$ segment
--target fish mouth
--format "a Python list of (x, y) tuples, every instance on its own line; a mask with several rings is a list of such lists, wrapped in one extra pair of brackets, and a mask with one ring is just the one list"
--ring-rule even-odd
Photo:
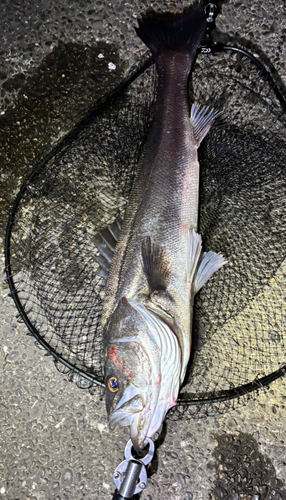
[[(147, 323), (150, 342), (153, 348), (146, 352), (150, 362), (151, 374), (144, 384), (141, 383), (139, 390), (135, 385), (131, 384), (127, 386), (122, 397), (111, 414), (109, 422), (109, 426), (112, 430), (118, 427), (130, 426), (130, 435), (134, 449), (137, 451), (142, 450), (145, 446), (147, 437), (151, 438), (159, 429), (163, 421), (168, 410), (176, 404), (180, 381), (181, 369), (181, 350), (177, 337), (171, 327), (161, 318), (154, 312), (149, 310), (143, 305), (133, 302), (129, 302), (140, 314)], [(170, 361), (172, 368), (170, 370)]]
[(137, 451), (143, 450), (147, 443), (146, 438), (150, 423), (148, 419), (145, 415), (145, 408), (146, 404), (144, 397), (136, 387), (131, 384), (127, 389), (109, 418), (109, 429), (114, 430), (121, 427), (130, 426), (130, 435), (133, 447)]
[[(126, 391), (109, 418), (109, 427), (112, 431), (122, 427), (130, 426), (130, 436), (133, 447), (136, 451), (140, 451), (145, 448), (147, 442), (148, 432), (152, 417), (152, 412), (150, 411), (146, 412), (146, 403), (143, 397), (135, 387), (130, 386), (130, 389)], [(133, 397), (132, 394), (136, 394)], [(131, 395), (131, 398), (127, 398)]]
[(132, 384), (128, 386), (120, 400), (112, 413), (109, 419), (109, 427), (112, 431), (119, 427), (131, 426), (133, 422), (134, 416), (142, 411), (144, 407), (144, 403), (141, 395), (139, 390)]

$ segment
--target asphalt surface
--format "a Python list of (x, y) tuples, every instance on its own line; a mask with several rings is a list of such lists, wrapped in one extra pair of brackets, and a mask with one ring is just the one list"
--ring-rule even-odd
[[(19, 2), (13, 0), (2, 2), (0, 25), (2, 39), (0, 56), (1, 108), (0, 129), (1, 219), (0, 236), (4, 236), (9, 207), (23, 179), (30, 171), (35, 157), (39, 157), (78, 122), (92, 107), (94, 100), (107, 94), (121, 82), (145, 55), (145, 49), (133, 30), (137, 17), (148, 9), (180, 11), (189, 3), (177, 1), (149, 3), (145, 1), (126, 2), (46, 0), (37, 2)], [(16, 320), (16, 312), (12, 299), (8, 297), (8, 288), (2, 279), (0, 302), (0, 384), (1, 388), (0, 411), (0, 497), (9, 500), (84, 500), (111, 499), (114, 489), (112, 475), (117, 465), (123, 460), (128, 434), (126, 430), (112, 432), (108, 429), (104, 401), (100, 391), (93, 395), (80, 389), (57, 370), (51, 358), (34, 345), (34, 339), (26, 335), (26, 328)], [(151, 500), (200, 500), (225, 498), (231, 500), (271, 500), (286, 499), (285, 418), (286, 386), (284, 379), (278, 379), (269, 389), (220, 416), (194, 420), (168, 422), (164, 429), (148, 486), (140, 498)], [(232, 41), (243, 44), (270, 64), (282, 82), (286, 83), (285, 49), (286, 15), (284, 2), (227, 1), (216, 23), (222, 39), (229, 36)], [(67, 58), (71, 61), (76, 48), (84, 66), (71, 77), (57, 99), (49, 92), (40, 76), (43, 62), (47, 63), (51, 54), (59, 61), (58, 70), (63, 76)], [(91, 79), (86, 76), (96, 60), (101, 64), (99, 72)], [(25, 92), (33, 88), (34, 104)]]

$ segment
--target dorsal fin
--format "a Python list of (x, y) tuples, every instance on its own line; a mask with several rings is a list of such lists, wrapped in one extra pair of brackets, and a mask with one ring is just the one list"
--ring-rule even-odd
[(107, 225), (107, 227), (99, 231), (93, 239), (94, 244), (97, 248), (100, 255), (95, 257), (95, 260), (98, 262), (99, 266), (96, 272), (96, 274), (102, 278), (102, 286), (106, 285), (108, 274), (118, 239), (119, 235), (122, 225), (122, 220), (119, 214), (115, 220), (112, 224)]

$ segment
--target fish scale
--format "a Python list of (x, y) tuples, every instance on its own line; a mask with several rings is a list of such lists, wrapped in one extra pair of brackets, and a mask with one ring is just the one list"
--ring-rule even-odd
[[(199, 166), (197, 160), (196, 146), (189, 118), (189, 107), (186, 90), (187, 86), (187, 78), (185, 75), (185, 88), (181, 90), (181, 99), (180, 114), (174, 112), (178, 103), (177, 81), (175, 81), (166, 93), (164, 87), (162, 97), (156, 104), (155, 114), (161, 115), (161, 109), (166, 107), (165, 114), (170, 116), (171, 123), (163, 118), (159, 122), (155, 120), (145, 145), (139, 168), (138, 177), (135, 181), (121, 233), (113, 260), (107, 285), (105, 305), (103, 311), (103, 324), (125, 289), (125, 295), (135, 298), (137, 293), (146, 288), (147, 283), (142, 268), (141, 249), (142, 241), (146, 236), (150, 236), (154, 242), (163, 246), (169, 254), (176, 277), (173, 281), (179, 289), (178, 293), (181, 298), (182, 278), (182, 273), (186, 266), (186, 254), (187, 234), (188, 228), (197, 228), (198, 208), (198, 188)], [(192, 182), (188, 193), (184, 193), (188, 174), (191, 178)], [(168, 134), (170, 128), (179, 129), (176, 134)], [(184, 226), (184, 235), (180, 231), (180, 226)], [(115, 290), (116, 277), (120, 277), (118, 283)], [(187, 278), (185, 272), (185, 284)]]

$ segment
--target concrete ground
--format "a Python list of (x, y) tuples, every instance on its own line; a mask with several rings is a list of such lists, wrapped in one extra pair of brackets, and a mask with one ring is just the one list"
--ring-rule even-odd
[[(105, 0), (45, 0), (20, 2), (16, 0), (3, 0), (1, 4), (0, 32), (2, 36), (0, 55), (1, 105), (0, 130), (1, 179), (2, 185), (0, 196), (2, 216), (0, 234), (3, 239), (9, 207), (23, 179), (30, 170), (35, 157), (39, 157), (90, 110), (96, 98), (110, 92), (138, 63), (146, 51), (132, 29), (137, 17), (151, 5), (154, 9), (181, 11), (189, 2), (180, 0), (148, 2), (144, 0), (109, 2)], [(9, 500), (87, 500), (110, 499), (114, 490), (112, 475), (115, 468), (122, 459), (128, 435), (126, 431), (110, 432), (107, 425), (104, 399), (80, 389), (56, 369), (52, 359), (44, 356), (45, 352), (35, 347), (33, 338), (25, 336), (26, 328), (17, 322), (15, 308), (3, 281), (1, 285), (0, 310), (0, 382), (1, 386), (0, 413), (0, 497)], [(140, 498), (151, 500), (200, 500), (225, 498), (231, 500), (271, 500), (286, 499), (286, 446), (285, 416), (286, 384), (284, 379), (279, 379), (265, 392), (217, 418), (167, 422), (165, 439), (157, 451), (157, 459), (147, 488)], [(231, 0), (223, 4), (217, 23), (218, 30), (231, 36), (232, 41), (247, 42), (258, 53), (262, 52), (278, 73), (282, 82), (286, 83), (285, 46), (286, 14), (284, 1)], [(54, 100), (41, 80), (38, 69), (56, 47), (60, 47), (62, 65), (69, 54), (69, 49), (75, 47), (82, 54), (83, 66), (81, 74), (70, 78), (58, 100)], [(85, 72), (103, 50), (105, 55), (100, 61), (100, 77), (86, 78)], [(34, 84), (34, 105), (24, 92)], [(88, 52), (86, 46), (94, 47), (94, 51)]]

